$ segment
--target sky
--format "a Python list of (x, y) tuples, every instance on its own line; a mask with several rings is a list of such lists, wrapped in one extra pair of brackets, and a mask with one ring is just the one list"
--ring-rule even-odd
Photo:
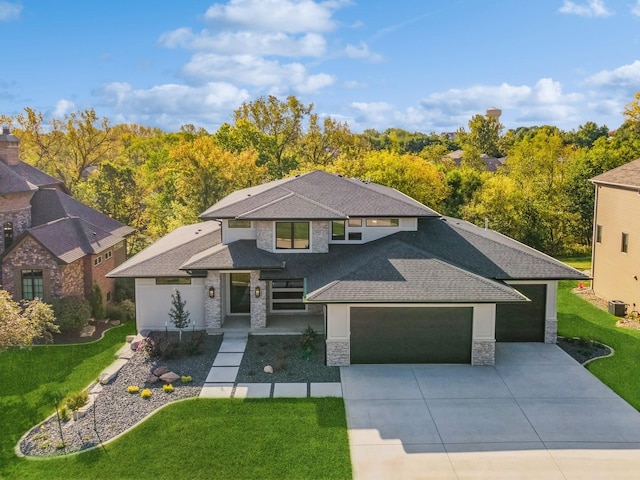
[(112, 0), (108, 1), (46, 0), (0, 0), (0, 114), (15, 115), (30, 107), (50, 118), (62, 118), (68, 113), (91, 108), (114, 124), (133, 123), (177, 131), (185, 123), (214, 132), (223, 122), (233, 122), (233, 110), (264, 95), (295, 96), (306, 104), (313, 103), (315, 113), (348, 123), (352, 130), (399, 128), (427, 133), (453, 132), (490, 107), (502, 109), (501, 123), (507, 128), (536, 125), (555, 125), (569, 132), (589, 121), (615, 129), (623, 122), (624, 107), (640, 89), (640, 0), (230, 0), (218, 1)]

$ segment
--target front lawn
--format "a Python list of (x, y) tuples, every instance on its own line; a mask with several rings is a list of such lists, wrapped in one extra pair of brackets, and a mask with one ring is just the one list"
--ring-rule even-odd
[(558, 334), (567, 337), (578, 337), (600, 341), (616, 350), (614, 356), (593, 361), (586, 366), (589, 370), (629, 403), (637, 409), (640, 409), (640, 368), (638, 368), (638, 359), (640, 359), (640, 331), (615, 327), (618, 318), (592, 305), (570, 291), (578, 284), (574, 281), (564, 281), (560, 283), (558, 294)]
[(351, 466), (343, 400), (339, 399), (189, 400), (169, 406), (103, 449), (66, 457), (43, 460), (28, 460), (15, 457), (14, 447), (21, 435), (53, 411), (57, 392), (63, 394), (85, 388), (104, 367), (113, 361), (113, 356), (132, 327), (124, 326), (107, 332), (104, 339), (95, 343), (82, 345), (37, 347), (30, 350), (12, 350), (0, 354), (0, 478), (39, 479), (66, 479), (70, 478), (117, 479), (136, 478), (173, 479), (184, 476), (194, 479), (222, 479), (351, 478)]

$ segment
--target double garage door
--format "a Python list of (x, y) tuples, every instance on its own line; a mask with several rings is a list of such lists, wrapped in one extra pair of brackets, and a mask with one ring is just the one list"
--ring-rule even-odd
[[(473, 316), (473, 307), (350, 307), (351, 345), (351, 364), (379, 363), (471, 363)], [(513, 304), (500, 304), (496, 306), (496, 342), (545, 342), (545, 318), (546, 284), (520, 284), (514, 286), (532, 301)]]
[(350, 317), (351, 335), (351, 363), (471, 363), (473, 311), (472, 307), (376, 307), (351, 307)]

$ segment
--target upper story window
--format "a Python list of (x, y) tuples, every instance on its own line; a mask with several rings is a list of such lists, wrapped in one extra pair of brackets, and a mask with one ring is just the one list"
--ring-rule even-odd
[(366, 221), (366, 227), (399, 227), (399, 218), (368, 218)]
[(601, 225), (597, 225), (596, 228), (596, 243), (601, 243), (602, 241), (602, 227)]
[(157, 277), (155, 280), (156, 285), (191, 285), (191, 277)]
[(43, 270), (21, 270), (22, 294), (22, 298), (26, 300), (32, 300), (35, 298), (44, 299), (44, 281)]
[(101, 264), (102, 262), (102, 256), (100, 255), (94, 258), (94, 266), (97, 266)]
[(621, 244), (621, 252), (624, 253), (628, 253), (628, 244), (629, 234), (625, 233), (622, 233)]
[(331, 240), (345, 240), (345, 220), (340, 220), (338, 221), (332, 221), (331, 226)]
[(249, 220), (228, 220), (228, 227), (231, 228), (251, 228), (251, 221)]
[(276, 222), (276, 249), (309, 249), (310, 243), (310, 229), (309, 222)]
[(362, 227), (362, 218), (350, 218), (348, 221), (348, 226), (351, 227)]
[(11, 222), (7, 222), (3, 224), (4, 247), (6, 249), (10, 247), (13, 242), (14, 236), (13, 223)]
[(104, 256), (104, 260), (107, 260), (112, 257), (112, 251), (110, 250), (106, 252), (105, 252)]

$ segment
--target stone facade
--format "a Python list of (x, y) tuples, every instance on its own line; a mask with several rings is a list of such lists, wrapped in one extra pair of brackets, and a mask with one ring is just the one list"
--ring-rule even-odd
[(274, 247), (273, 243), (274, 241), (273, 222), (265, 221), (256, 221), (256, 240), (257, 248), (268, 251), (273, 251)]
[[(219, 272), (215, 271), (209, 271), (205, 283), (205, 320), (206, 328), (210, 329), (221, 328), (222, 324), (222, 306), (221, 297), (222, 293), (221, 288), (221, 276)], [(208, 293), (211, 286), (215, 289), (215, 297), (211, 299)]]
[(85, 280), (83, 260), (82, 258), (67, 265), (64, 265), (60, 267), (62, 278), (63, 278), (61, 294), (62, 297), (71, 296), (85, 296), (84, 288)]
[(311, 315), (323, 315), (324, 313), (324, 306), (323, 304), (319, 304), (311, 303), (312, 304), (307, 304), (307, 313)]
[(557, 340), (557, 319), (551, 319), (547, 318), (545, 322), (545, 343), (550, 344), (555, 344)]
[[(250, 301), (251, 329), (267, 328), (267, 301), (268, 295), (266, 282), (259, 279), (260, 275), (260, 271), (251, 271), (250, 276)], [(260, 297), (255, 297), (255, 288), (257, 287), (261, 288), (261, 293)]]
[[(30, 200), (33, 192), (26, 192), (17, 194), (3, 196), (0, 200), (0, 230), (8, 222), (12, 223), (13, 227), (13, 237), (15, 241), (25, 230), (31, 226), (31, 209)], [(0, 242), (0, 255), (5, 251), (3, 238)]]
[(313, 221), (311, 227), (311, 248), (313, 253), (327, 253), (329, 250), (329, 246), (330, 224), (328, 221)]
[(60, 298), (63, 294), (63, 277), (61, 269), (50, 252), (43, 247), (30, 236), (26, 236), (20, 242), (7, 256), (3, 258), (2, 269), (3, 287), (12, 295), (14, 299), (22, 299), (22, 292), (21, 271), (27, 269), (34, 269), (43, 270), (44, 290), (44, 300), (49, 301), (53, 298)]
[(472, 353), (472, 365), (477, 366), (486, 365), (491, 366), (495, 365), (495, 339), (483, 339), (481, 340), (473, 340)]
[(326, 360), (328, 366), (350, 366), (350, 342), (347, 340), (326, 340)]

